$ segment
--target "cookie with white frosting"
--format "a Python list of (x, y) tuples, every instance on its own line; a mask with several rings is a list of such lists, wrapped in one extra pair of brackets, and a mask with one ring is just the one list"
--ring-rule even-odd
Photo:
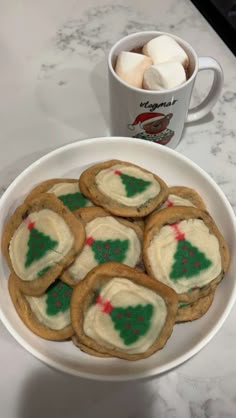
[(166, 343), (172, 332), (175, 321), (178, 304), (178, 299), (176, 294), (173, 290), (161, 283), (134, 269), (119, 263), (111, 262), (99, 266), (90, 271), (84, 280), (78, 283), (73, 292), (71, 302), (71, 318), (78, 345), (81, 345), (82, 349), (90, 354), (96, 352), (100, 355), (108, 355), (129, 360), (136, 360), (148, 357), (162, 348)]
[(48, 340), (64, 340), (70, 338), (74, 333), (71, 323), (70, 314), (70, 303), (72, 291), (72, 288), (58, 279), (46, 290), (44, 294), (38, 297), (24, 295), (15, 282), (15, 278), (11, 275), (8, 282), (9, 292), (13, 303), (18, 314), (24, 323), (32, 332), (41, 337)]
[(2, 238), (2, 250), (10, 269), (22, 292), (28, 295), (37, 296), (43, 293), (54, 280), (58, 277), (65, 268), (73, 262), (76, 256), (83, 248), (85, 237), (85, 231), (83, 223), (78, 219), (54, 195), (45, 193), (40, 195), (35, 199), (20, 205), (10, 217), (6, 224)]
[[(198, 192), (191, 188), (183, 186), (172, 186), (174, 187), (169, 187), (169, 192), (168, 196), (166, 200), (161, 207), (153, 211), (149, 216), (149, 217), (153, 215), (155, 213), (161, 210), (169, 207), (178, 206), (197, 207), (203, 210), (206, 210), (206, 206), (203, 200), (199, 194)], [(145, 224), (148, 220), (148, 216), (145, 220)]]
[(95, 206), (88, 208), (80, 209), (73, 214), (80, 218), (84, 224), (86, 235), (85, 244), (82, 251), (76, 258), (74, 262), (65, 270), (61, 276), (62, 280), (72, 285), (76, 284), (85, 277), (88, 272), (97, 265), (110, 261), (120, 262), (134, 268), (141, 263), (143, 230), (136, 224), (125, 219), (113, 216), (103, 209)]
[(79, 180), (79, 184), (81, 192), (98, 206), (101, 206), (113, 214), (118, 216), (139, 218), (147, 215), (162, 204), (166, 200), (168, 193), (168, 187), (161, 178), (147, 170), (134, 164), (118, 160), (110, 160), (105, 162), (94, 165), (89, 168), (82, 173)]
[(172, 186), (174, 187), (169, 187), (169, 194), (167, 199), (160, 209), (163, 209), (168, 207), (177, 206), (183, 206), (196, 207), (201, 209), (204, 210), (206, 209), (206, 205), (201, 197), (198, 192), (191, 188), (183, 186)]
[(56, 195), (62, 202), (66, 207), (72, 211), (76, 210), (80, 208), (91, 206), (94, 204), (89, 200), (80, 192), (78, 179), (56, 178), (48, 180), (42, 182), (32, 189), (30, 193), (26, 197), (25, 201), (29, 201), (35, 198), (42, 193), (52, 193)]
[(192, 302), (203, 296), (209, 294), (221, 280), (228, 268), (229, 262), (229, 250), (226, 242), (210, 215), (201, 209), (190, 207), (177, 206), (164, 209), (150, 217), (145, 227), (143, 246), (143, 258), (148, 274), (169, 286), (175, 290), (179, 297), (179, 301), (186, 302)]
[(174, 187), (169, 187), (169, 194), (166, 200), (161, 207), (153, 211), (150, 215), (146, 217), (145, 222), (146, 224), (148, 221), (149, 217), (163, 209), (168, 208), (174, 206), (186, 206), (198, 208), (204, 210), (206, 210), (206, 206), (203, 200), (197, 191), (189, 187), (181, 186), (172, 186)]
[(180, 302), (178, 306), (178, 309), (176, 319), (176, 323), (180, 323), (184, 322), (193, 321), (198, 319), (205, 315), (210, 308), (213, 302), (215, 294), (215, 290), (212, 290), (207, 296), (201, 297), (196, 301), (192, 303), (186, 303)]

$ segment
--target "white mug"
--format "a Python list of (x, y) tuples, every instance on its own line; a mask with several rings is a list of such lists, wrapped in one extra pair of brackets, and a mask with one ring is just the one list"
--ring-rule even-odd
[[(136, 137), (165, 145), (172, 148), (176, 147), (180, 141), (184, 126), (184, 123), (198, 120), (205, 116), (212, 108), (215, 104), (221, 92), (223, 84), (223, 72), (221, 67), (217, 61), (210, 57), (198, 57), (195, 51), (187, 42), (176, 36), (161, 32), (151, 31), (149, 32), (141, 32), (126, 36), (116, 43), (110, 51), (108, 59), (109, 77), (110, 109), (110, 123), (111, 135), (115, 136)], [(117, 57), (121, 51), (129, 51), (141, 47), (150, 40), (164, 34), (170, 36), (175, 39), (188, 55), (189, 61), (189, 78), (181, 85), (175, 88), (163, 91), (150, 91), (134, 87), (121, 80), (114, 70)], [(202, 70), (212, 70), (214, 73), (213, 83), (207, 96), (200, 105), (193, 109), (189, 110), (189, 105), (193, 88), (198, 72)]]

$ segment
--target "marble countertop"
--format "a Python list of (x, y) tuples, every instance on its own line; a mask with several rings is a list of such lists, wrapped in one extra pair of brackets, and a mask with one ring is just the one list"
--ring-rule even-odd
[[(108, 0), (43, 0), (39, 2), (35, 0), (3, 0), (1, 4), (0, 25), (0, 89), (1, 93), (0, 110), (0, 190), (1, 194), (22, 170), (45, 153), (65, 144), (81, 139), (108, 134), (108, 111), (106, 59), (108, 50), (114, 42), (126, 34), (141, 30), (160, 30), (174, 33), (191, 43), (199, 55), (212, 55), (221, 63), (225, 76), (223, 92), (212, 113), (200, 122), (186, 125), (182, 141), (176, 149), (205, 169), (221, 187), (234, 209), (236, 208), (236, 98), (235, 87), (236, 83), (235, 58), (189, 0), (145, 0), (119, 0), (115, 2)], [(53, 417), (62, 418), (87, 417), (140, 418), (182, 418), (235, 417), (236, 401), (236, 364), (234, 358), (236, 343), (236, 306), (222, 328), (210, 343), (196, 356), (173, 371), (154, 379), (128, 383), (101, 383), (68, 376), (51, 369), (33, 357), (18, 344), (0, 323), (0, 347), (1, 369), (0, 392), (0, 416), (6, 418), (30, 418)], [(193, 95), (193, 104), (198, 102), (204, 95), (211, 79), (209, 74), (200, 74)]]

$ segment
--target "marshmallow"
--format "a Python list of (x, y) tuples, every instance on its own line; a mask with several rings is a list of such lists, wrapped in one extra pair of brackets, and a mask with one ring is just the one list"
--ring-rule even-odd
[(143, 48), (142, 53), (152, 58), (154, 64), (157, 64), (172, 61), (178, 61), (186, 68), (188, 67), (189, 61), (188, 57), (186, 53), (182, 47), (172, 38), (166, 35), (162, 35), (149, 41)]
[(153, 65), (146, 69), (144, 73), (143, 84), (143, 88), (149, 90), (162, 90), (171, 89), (179, 85), (184, 83), (186, 80), (186, 74), (184, 69), (182, 65), (178, 62), (168, 62), (154, 65)]
[(146, 68), (153, 64), (151, 58), (141, 54), (126, 51), (122, 51), (119, 55), (116, 63), (115, 70), (117, 74), (121, 79), (129, 84), (138, 88), (142, 88), (143, 75)]

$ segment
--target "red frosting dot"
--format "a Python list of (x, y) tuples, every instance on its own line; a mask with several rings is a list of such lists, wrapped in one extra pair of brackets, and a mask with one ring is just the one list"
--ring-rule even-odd
[(185, 238), (185, 234), (178, 231), (175, 237), (176, 240), (179, 241), (184, 239)]
[(85, 243), (86, 245), (91, 246), (92, 245), (94, 241), (93, 237), (87, 237)]
[(53, 292), (53, 297), (57, 297), (58, 295), (58, 293), (57, 292)]
[(182, 261), (183, 264), (187, 263), (187, 259), (185, 258), (183, 258)]
[(103, 255), (103, 258), (107, 258), (108, 256), (107, 252), (106, 254), (105, 252)]
[(187, 248), (186, 244), (185, 246), (184, 244), (182, 247), (183, 250), (186, 250)]
[(108, 248), (106, 249), (110, 248), (110, 245), (109, 244), (105, 244), (105, 248)]
[(199, 267), (199, 263), (200, 265), (199, 261), (195, 261), (194, 264), (195, 267)]
[(170, 207), (174, 205), (172, 201), (168, 199), (167, 202), (167, 207)]
[(31, 221), (30, 220), (27, 226), (28, 230), (32, 230), (34, 228), (35, 224), (35, 222)]
[(117, 318), (121, 318), (122, 316), (121, 312), (120, 314), (119, 312), (117, 315)]
[(60, 301), (56, 301), (56, 303), (55, 303), (57, 307), (60, 307), (61, 306), (61, 302)]
[(125, 315), (128, 317), (132, 316), (131, 315), (130, 311), (127, 311)]
[(119, 253), (120, 251), (120, 249), (119, 248), (115, 248), (114, 252), (115, 250), (115, 253)]
[(191, 249), (189, 252), (189, 255), (193, 255), (194, 253), (193, 249), (192, 251)]
[(139, 321), (143, 321), (144, 317), (143, 319), (143, 316), (140, 316), (137, 318)]
[(133, 334), (138, 334), (139, 332), (139, 330), (137, 329), (133, 329)]
[(95, 304), (101, 304), (102, 302), (102, 300), (101, 295), (99, 295), (96, 297)]
[(112, 312), (113, 307), (110, 301), (106, 301), (102, 303), (102, 312), (109, 314), (110, 314), (111, 310)]
[(187, 271), (187, 269), (185, 268), (184, 269), (183, 267), (182, 272), (184, 275)]
[(71, 291), (66, 291), (65, 293), (65, 297), (66, 295), (67, 297), (71, 296)]
[(130, 323), (126, 323), (125, 326), (125, 328), (130, 328), (131, 324)]

